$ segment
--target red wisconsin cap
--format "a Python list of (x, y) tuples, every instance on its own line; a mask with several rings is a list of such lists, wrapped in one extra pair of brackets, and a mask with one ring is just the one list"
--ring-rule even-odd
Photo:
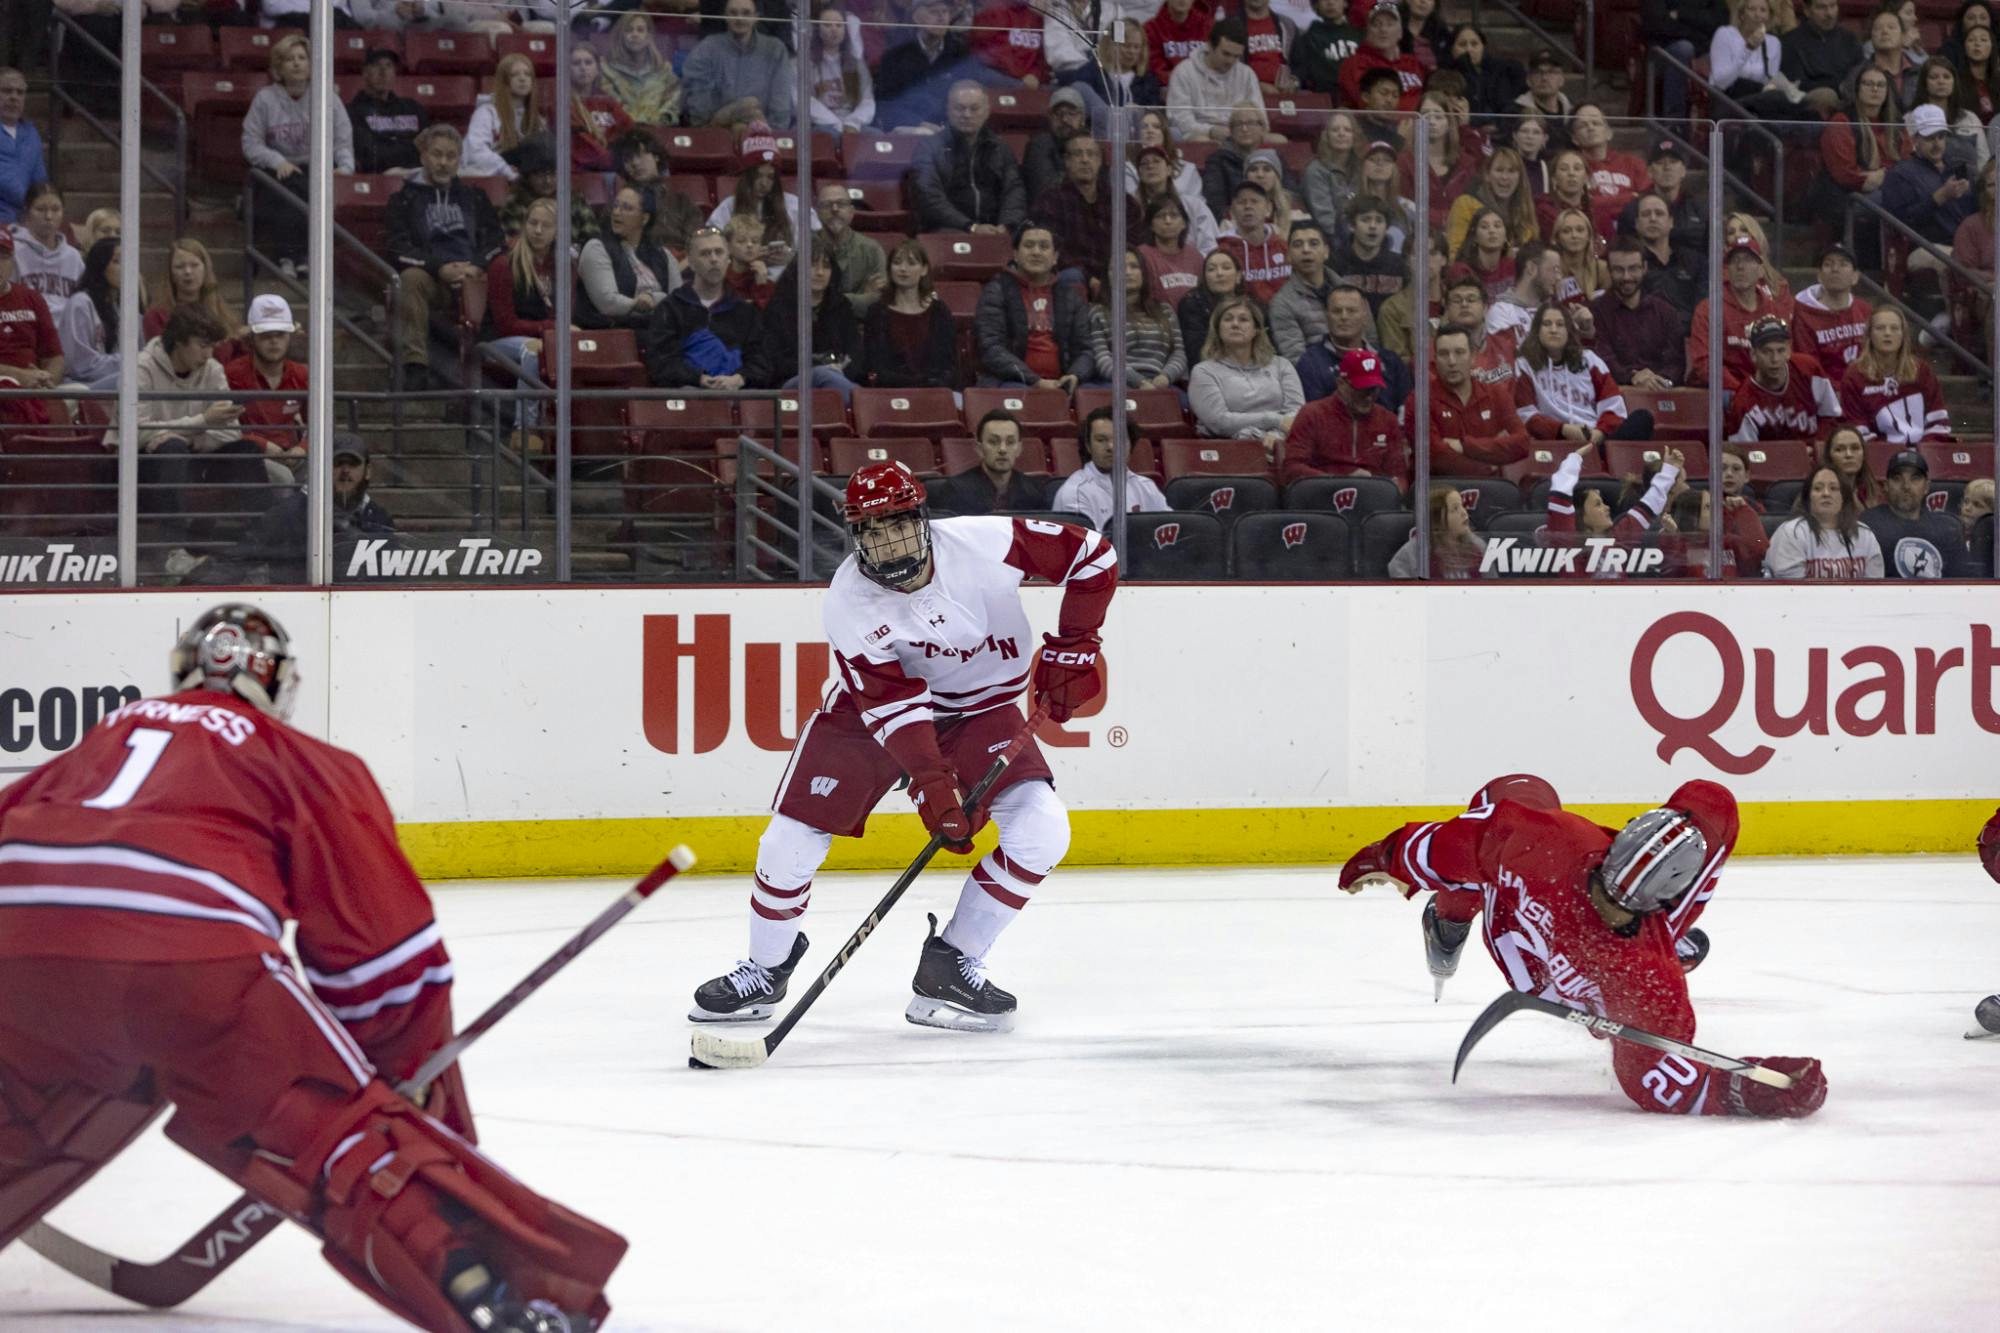
[(1386, 383), (1381, 367), (1380, 359), (1372, 352), (1359, 348), (1346, 351), (1341, 359), (1340, 370), (1343, 379), (1355, 389), (1382, 389)]

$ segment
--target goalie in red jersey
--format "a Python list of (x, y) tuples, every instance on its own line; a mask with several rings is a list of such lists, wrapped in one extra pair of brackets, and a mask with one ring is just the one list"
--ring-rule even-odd
[[(1434, 973), (1449, 975), (1472, 922), (1483, 916), (1485, 943), (1511, 988), (1684, 1042), (1694, 1038), (1695, 1019), (1684, 976), (1691, 964), (1676, 951), (1704, 908), (1738, 833), (1734, 796), (1718, 784), (1695, 780), (1680, 787), (1663, 807), (1642, 814), (1615, 833), (1562, 809), (1550, 784), (1526, 774), (1489, 783), (1465, 814), (1446, 821), (1409, 824), (1350, 857), (1339, 877), (1345, 891), (1387, 880), (1408, 896), (1428, 890), (1424, 931)], [(1827, 1083), (1817, 1059), (1773, 1056), (1757, 1062), (1795, 1077), (1792, 1087), (1779, 1089), (1687, 1059), (1619, 1041), (1612, 1056), (1619, 1083), (1640, 1109), (1658, 1113), (1794, 1117), (1812, 1114), (1825, 1100)]]
[[(361, 760), (286, 725), (296, 670), (284, 629), (253, 605), (214, 607), (184, 633), (170, 656), (175, 693), (121, 707), (67, 752), (0, 792), (0, 1247), (4, 1247), (94, 1175), (170, 1104), (168, 1138), (323, 1239), (325, 1257), (344, 1277), (398, 1316), (434, 1333), (588, 1333), (608, 1313), (602, 1288), (626, 1248), (622, 1238), (527, 1189), (473, 1147), (473, 1122), (456, 1064), (407, 1100), (384, 1081), (407, 1079), (451, 1037), (451, 966), (425, 890), (397, 845), (389, 808)], [(304, 977), (287, 963), (280, 940), (291, 921)]]

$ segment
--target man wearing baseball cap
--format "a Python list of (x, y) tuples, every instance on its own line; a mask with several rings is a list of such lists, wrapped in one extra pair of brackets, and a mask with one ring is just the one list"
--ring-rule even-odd
[(1515, 116), (1539, 116), (1547, 127), (1548, 139), (1543, 158), (1551, 161), (1557, 152), (1571, 146), (1569, 122), (1575, 106), (1564, 90), (1567, 72), (1561, 59), (1551, 48), (1538, 49), (1530, 58), (1527, 67), (1529, 89), (1514, 100)]
[[(1879, 193), (1883, 209), (1926, 239), (1949, 250), (1959, 223), (1976, 209), (1972, 185), (1961, 168), (1949, 168), (1944, 161), (1949, 129), (1941, 109), (1924, 103), (1909, 111), (1905, 122), (1913, 151), (1889, 169)], [(1938, 268), (1937, 260), (1921, 248), (1911, 248), (1910, 269)]]
[(288, 357), (291, 339), (296, 327), (288, 302), (277, 294), (262, 294), (253, 299), (249, 311), (250, 351), (228, 362), (223, 368), (230, 389), (237, 392), (280, 391), (297, 396), (283, 399), (243, 399), (239, 422), (244, 438), (260, 445), (268, 461), (281, 460), (272, 480), (282, 483), (294, 479), (283, 464), (304, 458), (306, 441), (305, 400), (308, 384), (307, 366)]
[(1361, 47), (1342, 66), (1339, 79), (1344, 106), (1363, 106), (1361, 79), (1373, 69), (1389, 69), (1398, 75), (1402, 91), (1396, 109), (1403, 112), (1417, 111), (1423, 90), (1425, 71), (1415, 55), (1403, 52), (1404, 18), (1402, 8), (1393, 0), (1355, 0), (1350, 9), (1350, 22), (1363, 30)]
[(357, 173), (415, 175), (421, 168), (415, 137), (429, 124), (429, 113), (418, 101), (397, 94), (394, 81), (401, 70), (401, 57), (393, 48), (383, 47), (368, 50), (362, 72), (362, 85), (349, 104)]
[(1340, 380), (1332, 396), (1308, 403), (1298, 411), (1286, 440), (1280, 479), (1286, 485), (1305, 476), (1387, 475), (1406, 490), (1410, 484), (1410, 458), (1405, 436), (1395, 417), (1376, 401), (1385, 383), (1380, 356), (1366, 349), (1354, 349), (1343, 354)]
[(1782, 320), (1768, 315), (1754, 320), (1746, 332), (1755, 368), (1730, 397), (1724, 425), (1726, 441), (1739, 443), (1784, 439), (1819, 440), (1841, 421), (1842, 407), (1836, 389), (1813, 357), (1794, 352), (1791, 328)]
[[(202, 585), (307, 583), (307, 534), (312, 498), (304, 488), (290, 487), (277, 503), (264, 512), (232, 549), (209, 560), (188, 556), (170, 565), (168, 572), (183, 575), (183, 582)], [(362, 537), (393, 537), (397, 534), (390, 514), (368, 494), (371, 452), (362, 437), (352, 432), (333, 433), (331, 524), (337, 578), (356, 540)]]
[[(1768, 316), (1782, 321), (1791, 318), (1791, 302), (1774, 297), (1767, 285), (1763, 250), (1752, 236), (1740, 235), (1725, 248), (1722, 325), (1724, 337), (1723, 374), (1725, 387), (1733, 389), (1754, 371), (1747, 330), (1759, 319)], [(1709, 299), (1703, 298), (1695, 309), (1688, 341), (1689, 366), (1684, 384), (1705, 386), (1709, 383)]]
[[(14, 237), (9, 229), (0, 225), (0, 389), (49, 389), (63, 380), (64, 363), (59, 334), (48, 308), (41, 295), (15, 279)], [(51, 418), (45, 400), (29, 398), (0, 399), (0, 422), (34, 425), (47, 424)]]
[(1928, 462), (1919, 450), (1912, 448), (1895, 453), (1886, 467), (1882, 487), (1885, 503), (1863, 512), (1862, 520), (1874, 534), (1882, 550), (1885, 576), (1902, 579), (1929, 579), (1971, 577), (1964, 534), (1959, 521), (1940, 508), (1932, 509), (1927, 500), (1930, 488)]
[(1863, 347), (1873, 306), (1854, 294), (1859, 276), (1858, 260), (1842, 243), (1828, 245), (1818, 258), (1818, 282), (1796, 295), (1791, 323), (1794, 349), (1815, 358), (1829, 380), (1836, 384)]

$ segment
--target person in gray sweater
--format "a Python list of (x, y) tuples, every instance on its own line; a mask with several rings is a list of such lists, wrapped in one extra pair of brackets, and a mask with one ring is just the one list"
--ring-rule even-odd
[(727, 31), (704, 37), (687, 59), (683, 72), (686, 111), (690, 125), (738, 126), (761, 120), (776, 130), (790, 128), (794, 122), (793, 70), (790, 55), (779, 40), (756, 32), (756, 0), (727, 0), (723, 13)]
[(1201, 436), (1258, 439), (1275, 462), (1294, 418), (1306, 401), (1295, 368), (1276, 354), (1265, 330), (1262, 314), (1254, 301), (1246, 296), (1228, 298), (1219, 304), (1213, 318), (1213, 334), (1190, 376), (1190, 397)]
[(1329, 252), (1329, 240), (1317, 224), (1308, 222), (1294, 224), (1288, 242), (1291, 276), (1271, 299), (1268, 309), (1271, 337), (1279, 356), (1295, 363), (1307, 349), (1325, 337), (1327, 330), (1326, 301), (1334, 282), (1324, 269)]
[[(306, 199), (311, 124), (309, 47), (305, 36), (292, 34), (273, 42), (269, 59), (272, 83), (259, 91), (246, 112), (241, 131), (241, 150), (248, 165), (269, 174), (300, 200)], [(288, 276), (293, 276), (305, 262), (307, 241), (306, 214), (274, 196), (267, 186), (258, 191), (255, 245), (274, 260)], [(335, 98), (332, 105), (335, 172), (352, 175), (355, 164), (351, 122), (345, 107)]]

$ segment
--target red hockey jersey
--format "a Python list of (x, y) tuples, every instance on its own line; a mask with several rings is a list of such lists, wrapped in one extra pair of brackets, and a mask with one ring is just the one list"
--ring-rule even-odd
[(1728, 403), (1725, 418), (1725, 439), (1731, 442), (1751, 443), (1762, 440), (1817, 439), (1839, 421), (1843, 411), (1839, 396), (1815, 358), (1795, 354), (1789, 357), (1786, 384), (1776, 391), (1767, 387), (1753, 374), (1736, 387)]
[(364, 762), (222, 692), (190, 691), (120, 707), (67, 752), (0, 792), (0, 958), (55, 957), (168, 962), (280, 953), (285, 922), (296, 921), (296, 948), (312, 990), (390, 1078), (404, 1077), (451, 1035), (449, 989), (453, 973), (427, 894), (396, 842), (391, 813)]
[(1850, 364), (1840, 380), (1840, 398), (1845, 418), (1859, 427), (1867, 438), (1877, 438), (1900, 445), (1952, 438), (1949, 416), (1937, 378), (1929, 365), (1919, 359), (1915, 378), (1900, 381), (1892, 376), (1876, 380), (1863, 373), (1859, 364)]
[[(1718, 784), (1698, 780), (1682, 786), (1665, 804), (1686, 811), (1703, 831), (1709, 857), (1696, 881), (1671, 909), (1639, 918), (1632, 934), (1621, 934), (1603, 921), (1589, 900), (1588, 877), (1610, 845), (1612, 832), (1564, 810), (1536, 810), (1506, 799), (1443, 822), (1408, 824), (1385, 840), (1383, 861), (1412, 891), (1435, 891), (1441, 917), (1464, 921), (1482, 913), (1485, 944), (1511, 987), (1682, 1041), (1693, 1040), (1696, 1021), (1674, 945), (1699, 916), (1736, 838), (1737, 816), (1734, 798)], [(1731, 1108), (1722, 1093), (1728, 1077), (1705, 1065), (1620, 1041), (1613, 1046), (1614, 1070), (1629, 1098), (1643, 1110), (1671, 1114), (1730, 1114)]]
[(1824, 304), (1824, 288), (1815, 284), (1799, 294), (1795, 300), (1791, 322), (1793, 345), (1796, 351), (1816, 358), (1829, 382), (1837, 387), (1846, 368), (1861, 351), (1873, 309), (1869, 303), (1856, 296), (1845, 309), (1831, 310)]

